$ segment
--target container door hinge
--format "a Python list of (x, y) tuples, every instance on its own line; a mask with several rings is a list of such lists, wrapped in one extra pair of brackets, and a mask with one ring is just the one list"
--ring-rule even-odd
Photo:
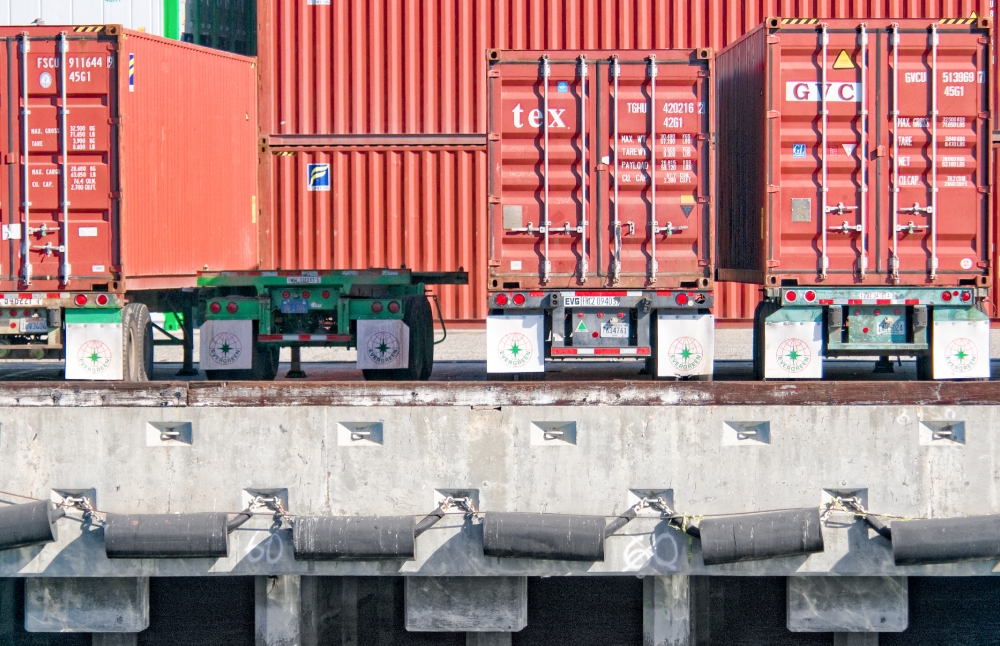
[(112, 199), (121, 199), (122, 195), (122, 191), (112, 191), (110, 192), (109, 193), (109, 198)]
[(119, 125), (120, 123), (120, 118), (116, 117), (114, 117), (108, 119), (108, 124), (111, 125)]
[(978, 113), (978, 118), (986, 120), (989, 119), (989, 112), (987, 111), (982, 111)]
[(981, 260), (977, 262), (977, 266), (980, 268), (989, 268), (990, 266), (990, 261), (988, 260)]
[(876, 157), (887, 157), (887, 146), (883, 145), (878, 145), (876, 148)]
[(767, 111), (767, 118), (770, 119), (776, 119), (780, 117), (780, 112), (776, 110), (771, 110)]
[(501, 265), (501, 261), (497, 259), (492, 259), (488, 260), (488, 266), (491, 267), (500, 267)]
[(710, 265), (710, 261), (707, 259), (699, 259), (698, 262), (698, 266), (701, 267), (706, 267)]
[(18, 155), (15, 151), (15, 153), (9, 153), (4, 156), (4, 160), (6, 164), (14, 164), (18, 163)]
[(767, 263), (767, 267), (771, 268), (775, 268), (780, 266), (780, 261), (776, 260), (768, 260)]
[(499, 141), (500, 139), (500, 134), (498, 133), (489, 133), (487, 137), (488, 141)]
[(978, 186), (977, 189), (980, 194), (986, 194), (990, 193), (992, 187), (988, 186)]
[(500, 201), (500, 197), (496, 196), (489, 196), (488, 201), (489, 204), (499, 204), (501, 200)]
[(499, 78), (500, 74), (499, 70), (489, 70), (488, 73), (488, 77), (491, 78)]
[(767, 38), (767, 43), (770, 44), (776, 44), (780, 43), (780, 39), (778, 36), (770, 35)]
[(779, 192), (780, 188), (779, 186), (775, 185), (768, 185), (767, 189), (768, 193), (775, 193)]

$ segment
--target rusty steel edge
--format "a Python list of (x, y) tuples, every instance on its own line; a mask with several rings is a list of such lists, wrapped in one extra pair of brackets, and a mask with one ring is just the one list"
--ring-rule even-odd
[(75, 407), (135, 408), (198, 407), (204, 408), (332, 406), (373, 407), (468, 407), (484, 410), (499, 409), (505, 406), (534, 407), (569, 406), (575, 407), (610, 406), (674, 407), (679, 406), (960, 406), (1000, 405), (1000, 382), (881, 382), (878, 388), (859, 389), (859, 382), (697, 382), (666, 384), (647, 381), (620, 381), (612, 383), (565, 382), (496, 384), (477, 382), (398, 382), (390, 383), (330, 382), (278, 383), (268, 382), (228, 382), (94, 383), (74, 382), (48, 385), (35, 382), (8, 382), (0, 385), (0, 408)]

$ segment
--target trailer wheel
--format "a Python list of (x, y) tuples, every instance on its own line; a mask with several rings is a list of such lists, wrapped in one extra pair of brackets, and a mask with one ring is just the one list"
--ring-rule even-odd
[(765, 322), (766, 318), (778, 310), (780, 306), (774, 301), (764, 300), (757, 304), (754, 314), (752, 349), (753, 373), (753, 380), (763, 381), (765, 373)]
[(123, 365), (123, 380), (130, 382), (139, 382), (148, 381), (152, 378), (153, 370), (153, 331), (150, 315), (146, 305), (139, 303), (129, 303), (122, 310)]
[(409, 329), (409, 344), (408, 367), (404, 369), (362, 369), (365, 381), (405, 381), (428, 380), (432, 372), (434, 351), (433, 338), (433, 316), (429, 301), (425, 295), (415, 295), (403, 298), (403, 321)]

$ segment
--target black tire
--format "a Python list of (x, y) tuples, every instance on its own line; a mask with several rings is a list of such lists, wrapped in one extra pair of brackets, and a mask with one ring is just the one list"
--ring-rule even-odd
[(757, 306), (754, 314), (752, 348), (753, 364), (753, 379), (759, 381), (763, 381), (765, 372), (765, 319), (779, 309), (778, 303), (768, 300), (763, 300)]
[(409, 327), (409, 344), (408, 367), (404, 369), (362, 369), (363, 376), (366, 381), (418, 381), (428, 380), (432, 373), (434, 352), (433, 335), (433, 316), (429, 301), (426, 296), (416, 295), (402, 298), (403, 314), (402, 322)]
[(254, 347), (251, 369), (233, 370), (205, 370), (206, 378), (211, 381), (273, 381), (278, 373), (280, 347), (264, 346), (257, 342), (257, 336), (256, 325), (254, 325), (253, 337)]
[(123, 380), (127, 382), (143, 382), (148, 381), (152, 378), (154, 357), (153, 330), (150, 315), (146, 305), (139, 303), (129, 303), (122, 310), (123, 367)]

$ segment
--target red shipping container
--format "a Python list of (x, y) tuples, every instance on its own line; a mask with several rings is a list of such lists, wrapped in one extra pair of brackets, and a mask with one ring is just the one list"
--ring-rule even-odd
[(709, 288), (713, 279), (713, 151), (712, 51), (698, 50), (620, 51), (490, 52), (490, 289), (583, 288)]
[(8, 85), (2, 92), (0, 142), (8, 169), (0, 181), (0, 207), (4, 243), (0, 245), (0, 290), (149, 290), (194, 286), (196, 272), (203, 269), (248, 269), (256, 267), (256, 109), (255, 60), (110, 26), (88, 27), (0, 28), (7, 45), (0, 52)]
[[(467, 286), (435, 285), (446, 320), (484, 318), (486, 261), (486, 149), (411, 147), (403, 150), (365, 147), (337, 147), (333, 148), (274, 148), (261, 153), (262, 216), (260, 234), (266, 269), (349, 269), (404, 266), (419, 271), (453, 271), (461, 267), (482, 279)], [(329, 173), (329, 182), (321, 186), (310, 182), (314, 171)]]
[(990, 20), (953, 21), (806, 21), (773, 18), (718, 55), (720, 153), (719, 274), (721, 279), (767, 285), (988, 285), (992, 234), (989, 160), (992, 110)]

